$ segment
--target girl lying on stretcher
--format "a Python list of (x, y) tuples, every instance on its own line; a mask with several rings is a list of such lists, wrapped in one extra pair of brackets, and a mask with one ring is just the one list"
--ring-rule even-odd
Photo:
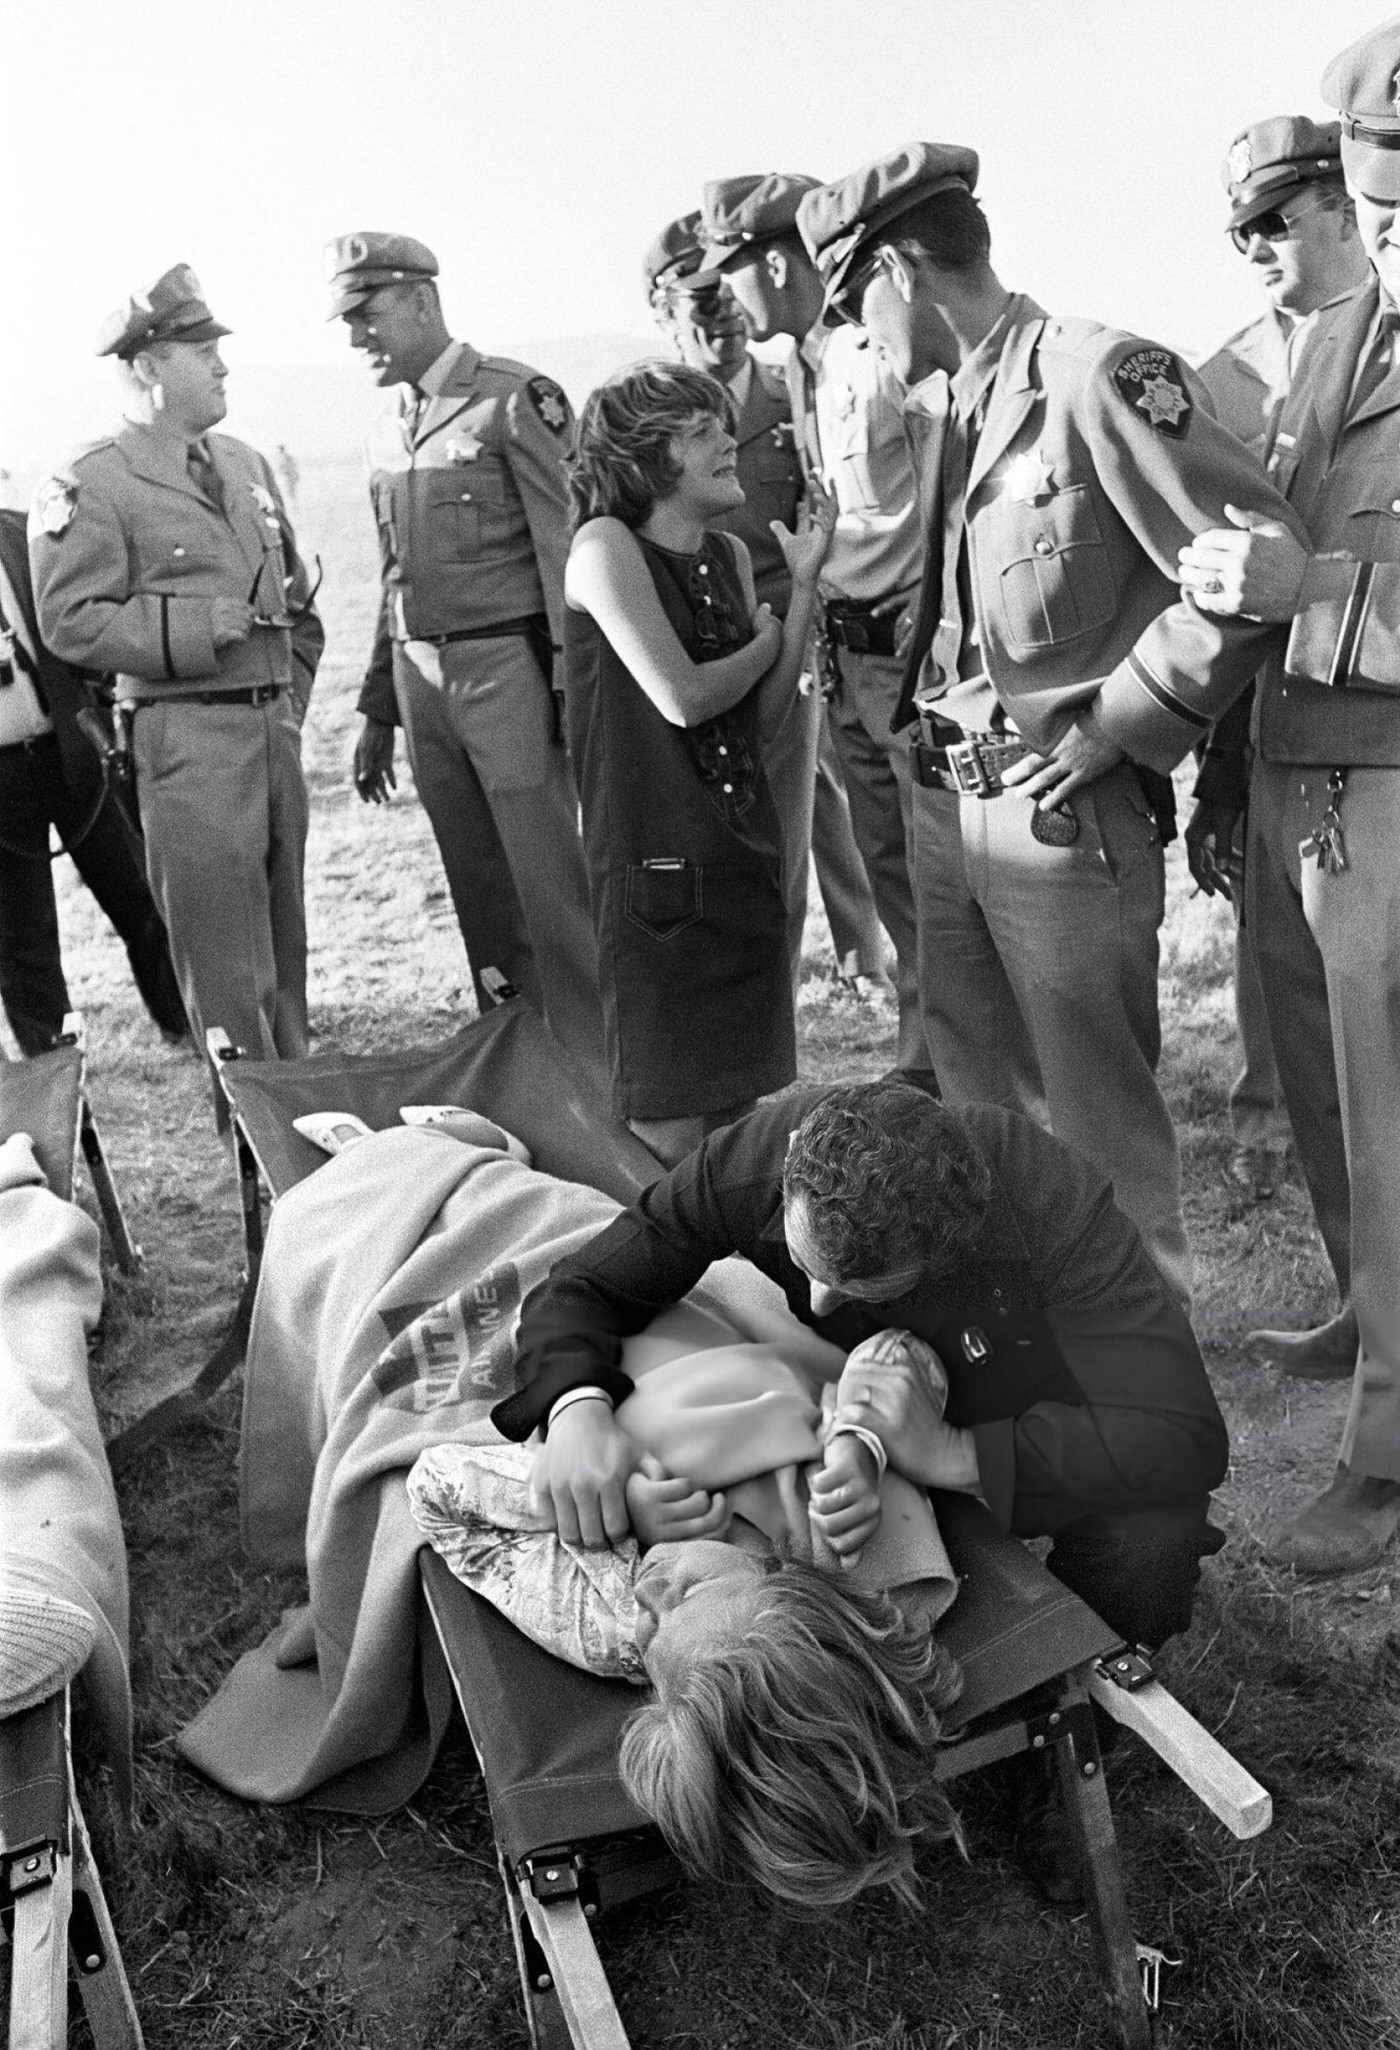
[(800, 1909), (830, 1909), (879, 1883), (914, 1903), (913, 1844), (920, 1835), (961, 1837), (954, 1813), (931, 1777), (942, 1712), (957, 1698), (961, 1675), (931, 1634), (956, 1588), (926, 1495), (887, 1467), (887, 1451), (850, 1399), (852, 1377), (904, 1372), (943, 1377), (933, 1351), (908, 1333), (881, 1333), (853, 1353), (836, 1388), (821, 1377), (842, 1366), (839, 1353), (808, 1331), (791, 1345), (743, 1343), (721, 1315), (688, 1301), (664, 1313), (623, 1355), (636, 1386), (617, 1414), (644, 1454), (627, 1490), (634, 1537), (612, 1552), (569, 1547), (553, 1532), (547, 1496), (531, 1489), (528, 1448), (443, 1446), (422, 1454), (408, 1480), (414, 1518), (456, 1573), (547, 1648), (593, 1670), (652, 1684), (656, 1696), (626, 1724), (619, 1766), (628, 1791), (691, 1868), (715, 1879), (747, 1879)]
[[(897, 1377), (910, 1376), (940, 1411), (947, 1384), (933, 1351), (905, 1333), (878, 1333), (849, 1357), (793, 1318), (775, 1289), (745, 1263), (728, 1261), (625, 1346), (621, 1363), (635, 1385), (616, 1414), (643, 1454), (627, 1492), (634, 1533), (612, 1549), (586, 1550), (559, 1538), (546, 1490), (533, 1486), (536, 1453), (490, 1436), (421, 1449), (407, 1486), (415, 1520), (457, 1575), (548, 1651), (590, 1671), (656, 1689), (625, 1729), (620, 1766), (630, 1793), (692, 1867), (717, 1878), (746, 1878), (801, 1909), (833, 1908), (878, 1883), (914, 1900), (913, 1845), (919, 1835), (958, 1836), (957, 1823), (930, 1770), (943, 1712), (959, 1694), (960, 1674), (930, 1633), (956, 1589), (927, 1495), (885, 1464), (901, 1456), (869, 1427)], [(535, 1208), (559, 1230), (573, 1204), (597, 1219), (598, 1194), (535, 1173), (521, 1144), (469, 1111), (405, 1106), (399, 1117), (476, 1149), (480, 1163), (461, 1195), (467, 1237), (442, 1236), (443, 1247), (467, 1246), (493, 1220), (522, 1259)], [(344, 1180), (335, 1203), (357, 1202), (376, 1173), (394, 1187), (412, 1151), (339, 1112), (297, 1118), (297, 1130), (331, 1153), (352, 1149), (363, 1169), (355, 1198)], [(467, 1199), (479, 1179), (483, 1209)]]

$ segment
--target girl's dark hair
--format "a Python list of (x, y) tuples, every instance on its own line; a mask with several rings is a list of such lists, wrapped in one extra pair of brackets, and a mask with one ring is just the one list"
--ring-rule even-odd
[(575, 527), (598, 516), (613, 516), (635, 530), (645, 519), (656, 502), (676, 488), (681, 472), (671, 459), (670, 442), (704, 412), (734, 428), (734, 403), (725, 385), (705, 373), (658, 357), (626, 368), (604, 382), (586, 400), (579, 423), (576, 448), (568, 476)]

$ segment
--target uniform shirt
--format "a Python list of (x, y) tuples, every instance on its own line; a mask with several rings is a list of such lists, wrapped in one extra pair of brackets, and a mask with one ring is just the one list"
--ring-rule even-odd
[(384, 604), (359, 709), (384, 723), (395, 723), (391, 645), (396, 640), (434, 681), (439, 677), (436, 639), (546, 617), (554, 644), (562, 643), (564, 573), (569, 543), (569, 516), (564, 463), (572, 443), (573, 415), (560, 386), (521, 363), (481, 355), (467, 343), (451, 342), (425, 374), (421, 407), (408, 386), (368, 439), (370, 489), (379, 535)]
[[(127, 420), (113, 435), (90, 445), (40, 485), (29, 520), (29, 540), (35, 595), (43, 638), (55, 655), (77, 667), (116, 673), (119, 699), (139, 702), (177, 691), (283, 686), (305, 707), (325, 639), (273, 473), (260, 452), (225, 434), (204, 436), (217, 485), (217, 504), (194, 482), (182, 440)], [(270, 618), (299, 613), (295, 627), (254, 626), (246, 640), (215, 650), (212, 631), (214, 600), (229, 597)]]
[(747, 356), (727, 388), (736, 407), (737, 477), (745, 493), (745, 505), (715, 522), (715, 528), (738, 536), (747, 546), (752, 564), (757, 602), (770, 604), (781, 619), (791, 599), (791, 577), (781, 548), (769, 528), (771, 519), (793, 529), (804, 488), (804, 476), (794, 438), (786, 376), (781, 369)]
[(818, 475), (835, 500), (838, 515), (832, 546), (822, 574), (821, 587), (826, 595), (864, 603), (914, 589), (919, 577), (921, 538), (917, 484), (904, 432), (903, 389), (862, 330), (845, 325), (835, 329), (816, 326), (789, 359), (789, 387), (798, 442), (810, 470)]
[[(11, 683), (0, 685), (0, 747), (33, 739), (53, 731), (53, 724), (28, 672), (10, 656)], [(31, 665), (37, 668), (37, 654), (27, 627), (23, 608), (2, 562), (0, 562), (0, 613)]]
[(943, 488), (950, 389), (941, 371), (911, 390), (904, 406), (918, 459), (928, 541), (925, 575), (895, 726), (909, 723), (917, 700), (936, 704), (955, 684), (964, 637), (960, 615), (943, 604), (946, 565), (966, 545), (970, 605), (994, 697), (1034, 750), (1048, 753), (1075, 719), (1136, 762), (1168, 773), (1249, 681), (1270, 641), (1270, 628), (1204, 614), (1182, 595), (1177, 580), (1178, 550), (1205, 528), (1226, 526), (1225, 503), (1255, 507), (1302, 537), (1302, 529), (1252, 456), (1211, 417), (1195, 379), (1169, 351), (1090, 321), (1053, 319), (1020, 294), (1009, 306), (965, 486), (950, 498)]
[[(706, 1140), (579, 1253), (561, 1262), (525, 1302), (516, 1342), (521, 1391), (491, 1413), (503, 1436), (521, 1440), (546, 1418), (553, 1402), (571, 1386), (599, 1385), (621, 1402), (633, 1385), (619, 1365), (623, 1340), (696, 1285), (712, 1261), (740, 1253), (781, 1286), (793, 1315), (846, 1351), (880, 1329), (904, 1327), (933, 1342), (949, 1374), (948, 1421), (975, 1430), (982, 1487), (993, 1510), (1015, 1529), (1017, 1514), (1044, 1529), (1088, 1512), (1183, 1502), (1209, 1492), (1226, 1470), (1226, 1435), (1193, 1334), (1101, 1175), (1087, 1160), (1026, 1119), (989, 1105), (968, 1105), (959, 1114), (992, 1171), (993, 1195), (975, 1263), (896, 1302), (843, 1304), (829, 1317), (812, 1314), (809, 1281), (792, 1260), (783, 1231), (782, 1174), (789, 1135), (824, 1092), (806, 1087), (760, 1107)], [(986, 1359), (963, 1344), (969, 1332), (990, 1342)]]
[(1310, 532), (1313, 551), (1291, 630), (1275, 630), (1273, 650), (1256, 702), (1256, 747), (1265, 761), (1325, 766), (1400, 765), (1400, 370), (1393, 362), (1379, 382), (1369, 373), (1387, 307), (1374, 276), (1367, 286), (1324, 311), (1278, 417), (1273, 464), (1276, 479)]

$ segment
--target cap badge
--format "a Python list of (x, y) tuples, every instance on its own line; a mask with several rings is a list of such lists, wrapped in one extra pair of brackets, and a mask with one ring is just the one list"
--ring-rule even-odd
[(1002, 494), (1009, 499), (1030, 506), (1040, 498), (1053, 495), (1052, 468), (1038, 449), (1020, 452), (1008, 462), (1002, 478)]
[(66, 531), (74, 516), (78, 491), (77, 480), (52, 476), (39, 487), (35, 502), (34, 516), (40, 528), (51, 537), (57, 538)]
[(1232, 145), (1227, 158), (1227, 167), (1231, 181), (1236, 184), (1241, 184), (1248, 178), (1253, 168), (1253, 157), (1252, 148), (1248, 137), (1241, 137)]
[(1114, 385), (1120, 397), (1136, 412), (1143, 414), (1152, 428), (1172, 438), (1185, 438), (1194, 409), (1181, 366), (1173, 352), (1147, 346), (1135, 351), (1123, 360), (1113, 372)]
[(194, 299), (202, 299), (204, 295), (199, 280), (189, 265), (179, 265), (169, 275), (169, 283), (188, 297)]
[(444, 454), (449, 462), (463, 464), (473, 462), (479, 457), (483, 446), (481, 438), (474, 429), (468, 428), (451, 436), (444, 445)]

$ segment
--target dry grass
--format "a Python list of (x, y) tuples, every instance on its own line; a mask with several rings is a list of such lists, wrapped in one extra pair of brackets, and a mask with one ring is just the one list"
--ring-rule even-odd
[[(1396, 1712), (1371, 1679), (1371, 1649), (1392, 1612), (1389, 1569), (1338, 1586), (1303, 1589), (1267, 1571), (1247, 1535), (1262, 1513), (1315, 1487), (1331, 1464), (1343, 1400), (1337, 1389), (1294, 1390), (1244, 1359), (1239, 1338), (1251, 1322), (1305, 1320), (1330, 1308), (1326, 1278), (1297, 1189), (1261, 1210), (1242, 1202), (1223, 1174), (1229, 1146), (1222, 1106), (1232, 1059), (1228, 930), (1218, 908), (1188, 897), (1176, 858), (1163, 968), (1167, 1085), (1183, 1134), (1203, 1333), (1233, 1429), (1236, 1464), (1222, 1504), (1236, 1541), (1212, 1567), (1196, 1625), (1166, 1662), (1176, 1689), (1276, 1793), (1275, 1830), (1252, 1845), (1237, 1846), (1152, 1758), (1125, 1744), (1111, 1774), (1138, 1933), (1185, 1961), (1166, 1975), (1163, 2041), (1178, 2050), (1347, 2050), (1398, 2045)], [(373, 1827), (306, 1810), (253, 1810), (213, 1791), (172, 1755), (171, 1735), (299, 1591), (294, 1581), (251, 1571), (237, 1549), (237, 1395), (227, 1390), (198, 1423), (137, 1461), (120, 1482), (132, 1572), (139, 1812), (134, 1837), (121, 1841), (93, 1771), (89, 1803), (150, 2050), (337, 2050), (412, 2042), (427, 2050), (518, 2050), (527, 2040), (498, 1894), (484, 1802), (464, 1743), (455, 1739), (414, 1806)], [(962, 1783), (973, 1863), (927, 1858), (928, 1914), (914, 1925), (869, 1901), (830, 1929), (797, 1928), (698, 1891), (637, 1904), (605, 1924), (599, 1936), (636, 2050), (1084, 2050), (1107, 2041), (1086, 1924), (1044, 1911), (1016, 1875), (995, 1785)], [(430, 1039), (466, 1015), (462, 954), (424, 816), (406, 791), (388, 812), (360, 807), (347, 778), (353, 699), (374, 613), (374, 549), (358, 472), (351, 465), (307, 478), (306, 541), (325, 555), (330, 652), (308, 729), (313, 1028), (348, 1051)], [(197, 1067), (161, 1053), (128, 985), (122, 953), (82, 892), (65, 894), (66, 959), (93, 1045), (94, 1095), (149, 1274), (135, 1287), (113, 1277), (95, 1387), (108, 1420), (130, 1416), (191, 1374), (212, 1346), (236, 1296), (240, 1241), (232, 1180), (213, 1134)], [(804, 1074), (875, 1074), (893, 1057), (889, 1021), (829, 992), (824, 928), (813, 918), (800, 1011)]]

